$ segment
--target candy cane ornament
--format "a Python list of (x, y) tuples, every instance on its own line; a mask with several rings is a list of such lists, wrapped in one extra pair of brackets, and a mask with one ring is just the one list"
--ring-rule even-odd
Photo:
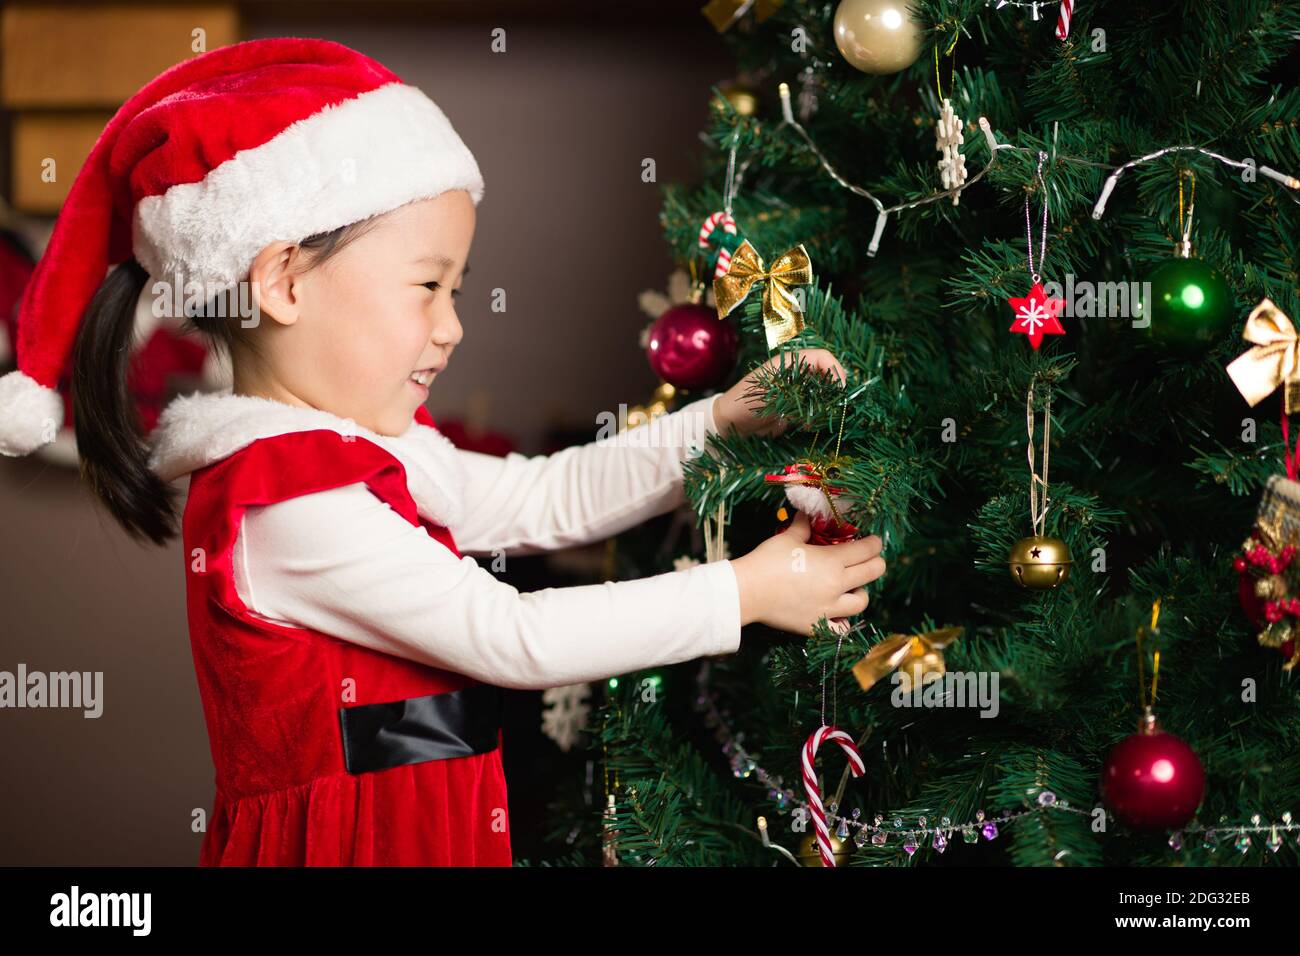
[(1071, 19), (1073, 12), (1073, 0), (1061, 0), (1055, 34), (1058, 39), (1064, 40), (1068, 37)]
[[(721, 226), (723, 233), (732, 236), (738, 236), (738, 228), (735, 220), (731, 215), (723, 211), (718, 211), (711, 214), (702, 224), (699, 235), (699, 247), (706, 250), (710, 248), (710, 239), (715, 229)], [(725, 276), (730, 268), (731, 251), (724, 243), (719, 251), (715, 271), (714, 278)]]
[(802, 751), (802, 772), (807, 801), (812, 813), (818, 846), (823, 866), (832, 867), (836, 866), (830, 843), (825, 814), (814, 769), (816, 753), (823, 740), (838, 744), (845, 753), (853, 776), (858, 777), (864, 774), (865, 768), (863, 761), (852, 739), (846, 732), (828, 725), (823, 725), (810, 735)]

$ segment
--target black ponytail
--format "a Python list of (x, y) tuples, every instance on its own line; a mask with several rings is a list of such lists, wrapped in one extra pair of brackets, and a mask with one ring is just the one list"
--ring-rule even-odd
[(133, 258), (113, 268), (95, 294), (80, 324), (74, 347), (71, 390), (75, 432), (82, 476), (115, 519), (134, 537), (162, 545), (176, 535), (176, 491), (149, 469), (148, 454), (135, 403), (128, 389), (128, 375), (133, 347), (136, 300), (150, 276)]
[[(128, 374), (134, 346), (135, 312), (138, 298), (150, 276), (135, 259), (128, 259), (110, 272), (97, 291), (80, 323), (73, 354), (71, 390), (75, 432), (82, 476), (116, 521), (133, 537), (164, 545), (178, 533), (177, 491), (149, 468), (149, 447), (143, 435), (134, 398), (129, 391)], [(186, 331), (196, 330), (209, 339), (211, 347), (232, 359), (237, 347), (246, 354), (257, 356), (257, 343), (226, 316), (235, 315), (232, 304), (218, 304), (216, 299), (186, 318)], [(378, 216), (300, 240), (308, 268), (316, 268), (373, 227)]]

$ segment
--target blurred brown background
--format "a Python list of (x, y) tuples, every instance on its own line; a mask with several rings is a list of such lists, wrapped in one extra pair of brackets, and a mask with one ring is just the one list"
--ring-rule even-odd
[[(171, 62), (189, 55), (192, 28), (207, 29), (209, 49), (233, 39), (294, 35), (335, 39), (379, 60), (439, 103), (476, 156), (486, 183), (460, 313), (466, 336), (429, 400), (435, 419), (470, 417), (508, 436), (525, 454), (542, 451), (550, 434), (593, 434), (597, 412), (645, 402), (657, 383), (637, 345), (648, 318), (636, 306), (639, 291), (664, 288), (672, 265), (657, 222), (661, 187), (640, 182), (642, 159), (656, 159), (659, 183), (695, 178), (711, 85), (732, 75), (719, 39), (695, 3), (626, 2), (313, 3), (161, 4), (0, 4), (0, 192), (34, 237), (47, 230), (62, 194), (51, 199), (29, 157), (59, 155), (62, 192), (115, 105)], [(103, 671), (104, 715), (96, 720), (70, 710), (0, 709), (0, 865), (193, 865), (202, 835), (190, 831), (193, 811), (212, 807), (212, 767), (187, 637), (181, 547), (152, 548), (132, 542), (96, 507), (72, 468), (35, 457), (0, 461), (0, 671)], [(505, 750), (516, 858), (528, 855), (546, 794), (536, 783), (508, 725)], [(506, 289), (508, 312), (488, 311), (490, 289)], [(491, 30), (506, 29), (507, 53), (491, 52)], [(110, 102), (82, 102), (87, 82)]]

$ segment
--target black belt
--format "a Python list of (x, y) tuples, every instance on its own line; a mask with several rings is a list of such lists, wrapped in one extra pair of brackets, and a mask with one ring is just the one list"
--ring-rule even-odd
[(339, 708), (346, 771), (355, 774), (440, 759), (445, 759), (489, 752), (497, 747), (504, 696), (500, 687), (487, 684), (475, 684), (455, 691), (389, 702)]

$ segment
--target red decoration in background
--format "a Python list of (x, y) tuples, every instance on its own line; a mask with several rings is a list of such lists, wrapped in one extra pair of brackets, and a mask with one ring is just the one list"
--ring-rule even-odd
[[(141, 348), (133, 355), (128, 376), (128, 386), (136, 401), (142, 429), (146, 435), (152, 431), (170, 395), (168, 388), (171, 377), (176, 374), (200, 376), (208, 354), (207, 348), (193, 336), (178, 335), (166, 326), (159, 326)], [(72, 423), (70, 403), (65, 400), (68, 425)]]
[(446, 419), (440, 424), (436, 423), (426, 406), (420, 405), (416, 410), (414, 418), (417, 422), (436, 429), (451, 441), (456, 448), (502, 457), (515, 450), (515, 443), (507, 436), (499, 432), (487, 431), (480, 433), (468, 431), (464, 423), (456, 419)]
[(482, 433), (470, 432), (462, 421), (445, 419), (437, 427), (457, 448), (502, 457), (516, 449), (514, 441), (500, 432), (488, 431)]
[(0, 365), (12, 362), (16, 352), (17, 330), (17, 307), (35, 267), (30, 258), (4, 235), (0, 233), (0, 319), (3, 323), (9, 348), (7, 356), (0, 351)]

